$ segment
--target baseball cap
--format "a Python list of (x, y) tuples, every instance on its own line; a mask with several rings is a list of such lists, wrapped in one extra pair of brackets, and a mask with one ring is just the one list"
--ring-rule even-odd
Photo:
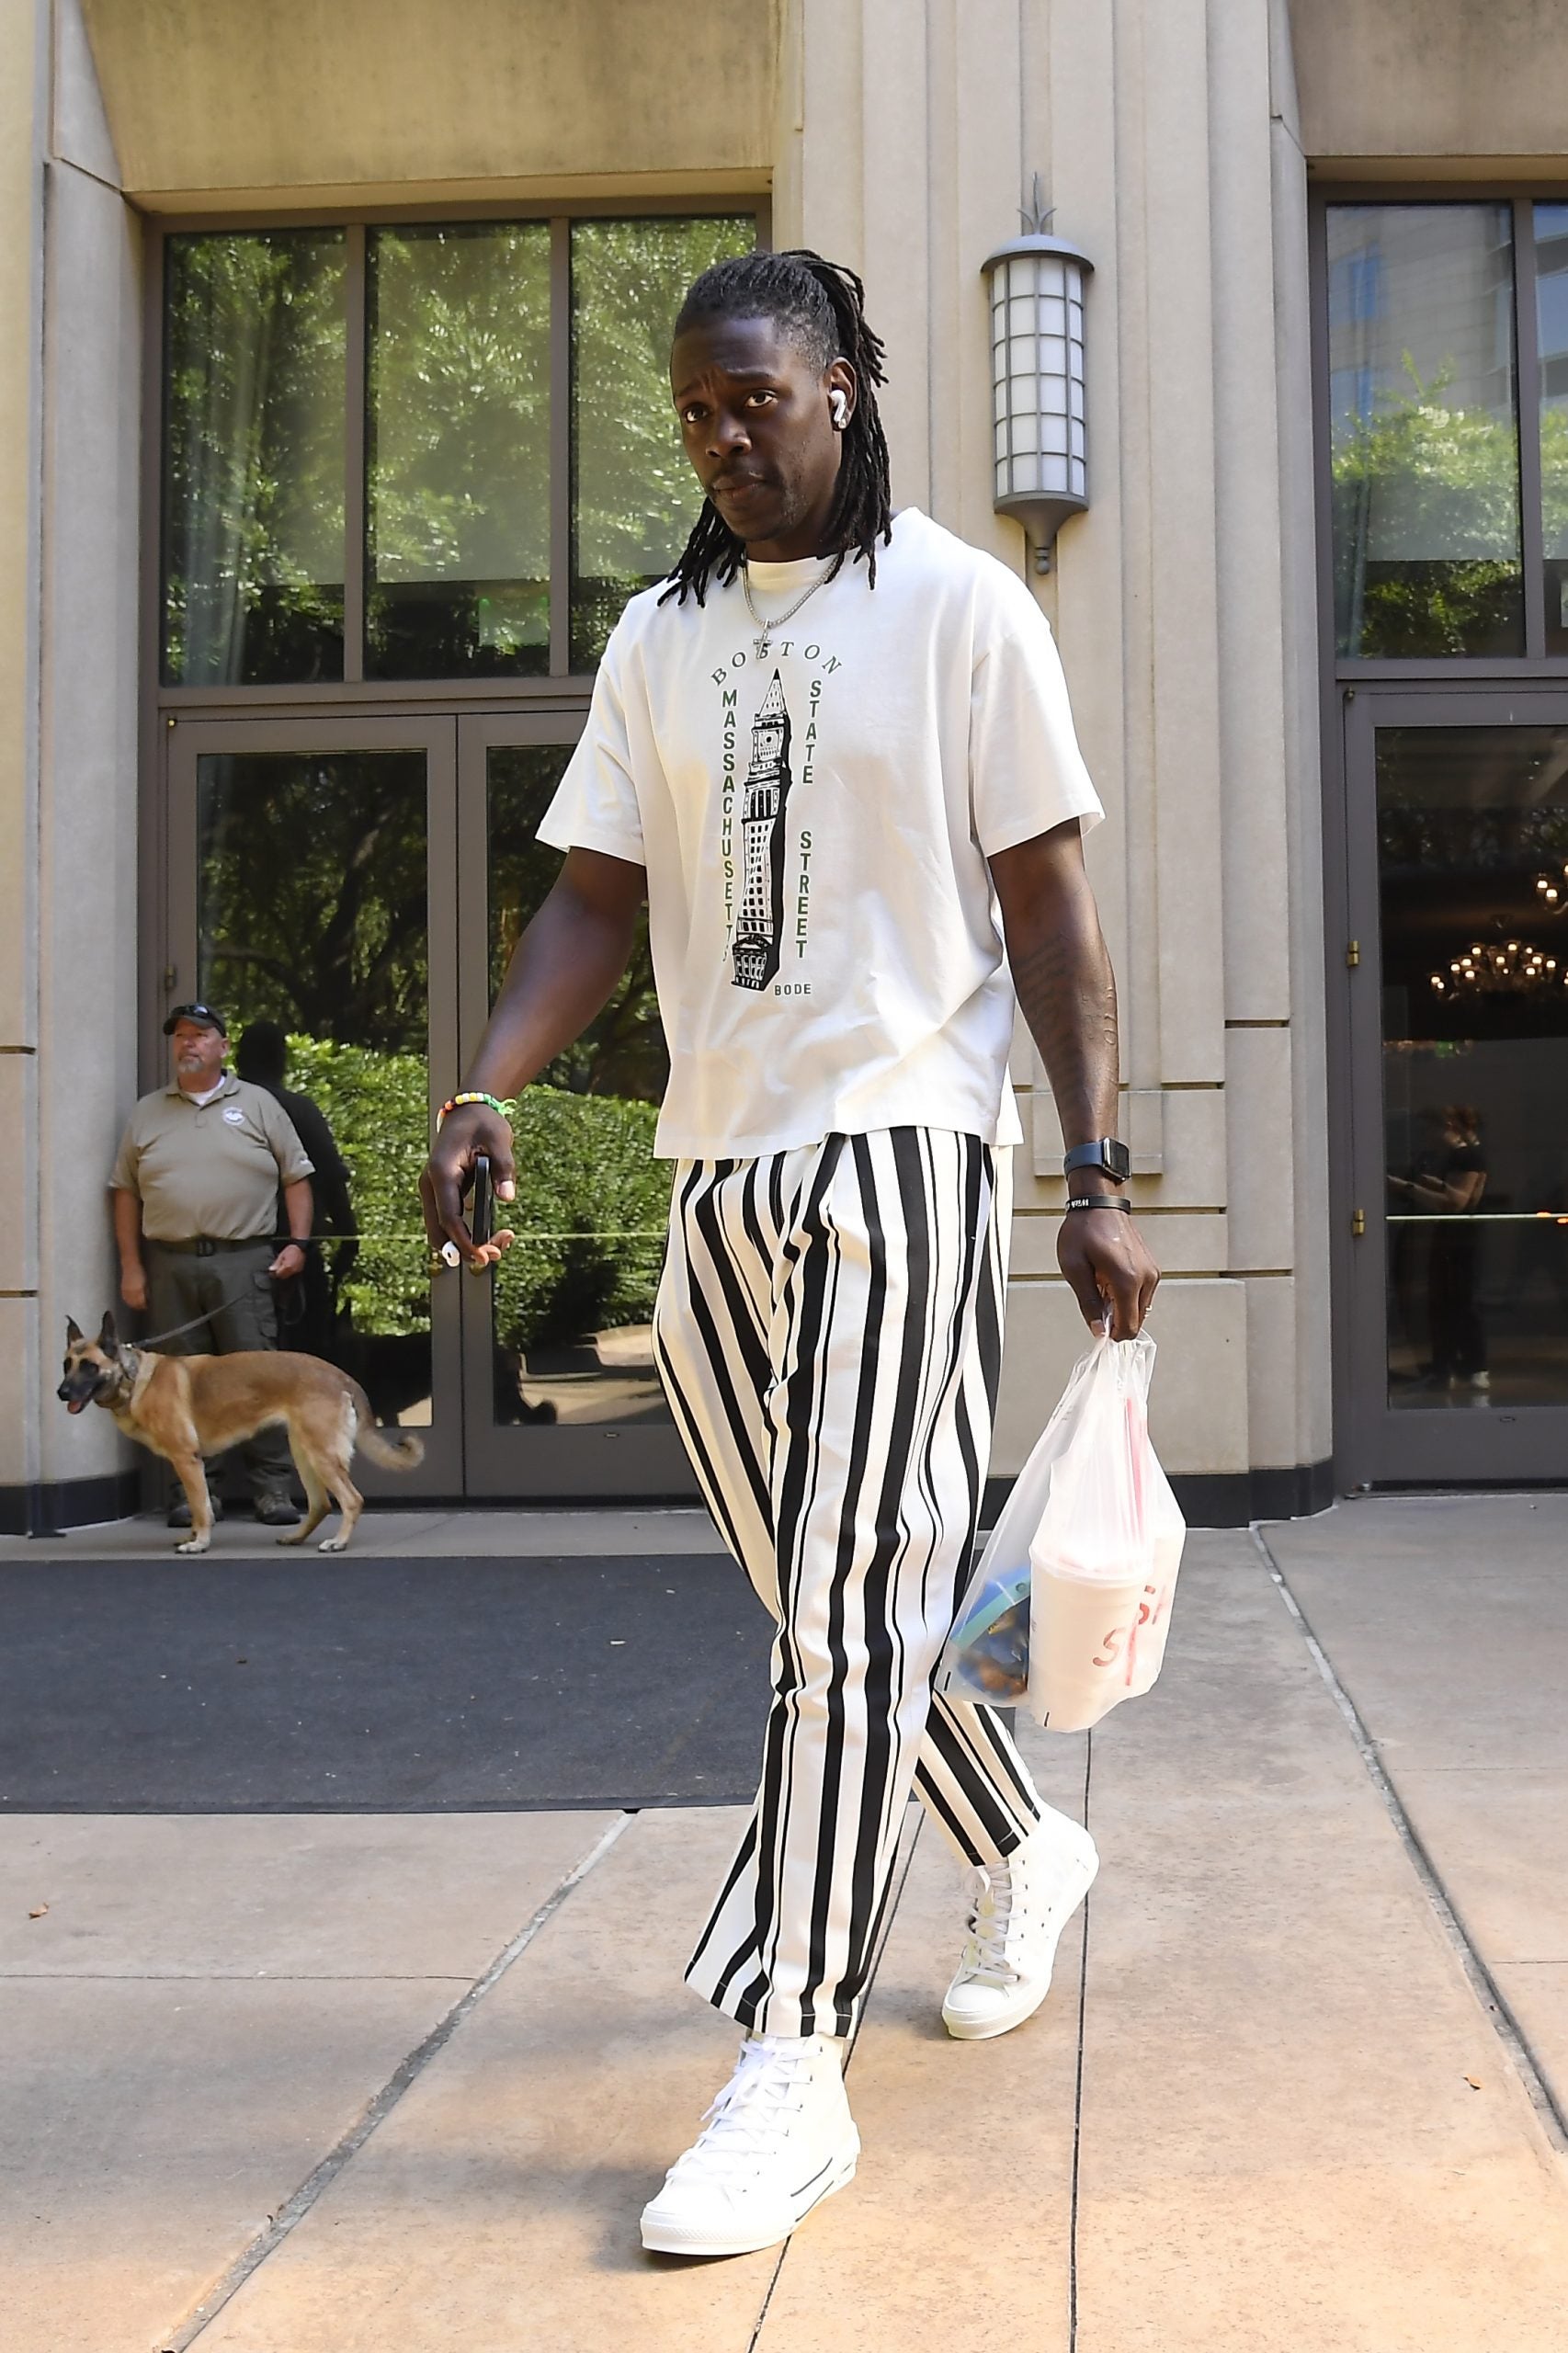
[(179, 1020), (185, 1019), (213, 1028), (226, 1039), (228, 1035), (226, 1020), (219, 1011), (202, 1001), (180, 1004), (171, 1008), (163, 1025), (163, 1034), (170, 1037)]

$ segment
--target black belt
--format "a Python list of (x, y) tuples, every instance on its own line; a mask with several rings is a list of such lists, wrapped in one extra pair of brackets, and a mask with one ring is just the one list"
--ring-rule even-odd
[(148, 1246), (168, 1251), (201, 1256), (265, 1247), (270, 1250), (274, 1246), (269, 1237), (264, 1234), (238, 1240), (199, 1237), (172, 1240), (148, 1237)]

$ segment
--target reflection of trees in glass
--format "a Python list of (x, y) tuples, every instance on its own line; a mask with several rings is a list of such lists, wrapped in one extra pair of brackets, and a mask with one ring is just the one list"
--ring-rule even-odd
[(369, 754), (233, 755), (202, 759), (199, 801), (200, 988), (236, 1022), (265, 1015), (289, 1029), (383, 1051), (426, 1051), (427, 984), (425, 755), (421, 752)]
[(546, 223), (490, 223), (375, 230), (369, 240), (368, 566), (368, 661), (372, 676), (515, 675), (543, 670), (548, 655), (550, 232)]
[(1380, 867), (1383, 874), (1416, 878), (1444, 874), (1469, 879), (1485, 876), (1505, 889), (1511, 886), (1516, 903), (1510, 920), (1519, 924), (1542, 918), (1534, 890), (1535, 876), (1542, 870), (1560, 870), (1568, 857), (1568, 809), (1426, 808), (1402, 806), (1379, 811)]
[[(1412, 391), (1381, 395), (1373, 411), (1338, 438), (1332, 461), (1336, 620), (1340, 653), (1366, 657), (1511, 651), (1518, 646), (1522, 624), (1517, 438), (1514, 421), (1482, 406), (1451, 406), (1442, 397), (1455, 372), (1448, 362), (1424, 383), (1408, 351), (1403, 360)], [(1382, 558), (1372, 552), (1380, 543), (1445, 550), (1444, 556)]]
[[(489, 808), (490, 995), (494, 1002), (517, 939), (556, 880), (561, 868), (561, 853), (537, 840), (537, 831), (569, 755), (560, 747), (495, 746), (488, 753)], [(587, 1030), (541, 1074), (547, 1085), (582, 1094), (608, 1095), (656, 1103), (662, 1098), (668, 1075), (668, 1059), (657, 1007), (644, 909), (626, 972), (609, 1001)]]
[(354, 1266), (340, 1293), (360, 1337), (383, 1337), (426, 1333), (430, 1324), (428, 1253), (419, 1214), (418, 1177), (428, 1149), (428, 1076), (425, 1053), (381, 1052), (296, 1032), (289, 1037), (288, 1086), (311, 1097), (326, 1119), (347, 1169), (360, 1239)]
[[(372, 228), (367, 238), (367, 672), (374, 677), (537, 675), (549, 666), (551, 277), (549, 225), (534, 221)], [(342, 676), (347, 266), (343, 230), (276, 230), (179, 234), (167, 242), (164, 492), (164, 675), (176, 684), (301, 682)], [(687, 284), (712, 261), (754, 244), (755, 219), (740, 216), (578, 222), (573, 229), (573, 668), (592, 668), (627, 596), (668, 572), (699, 503), (675, 428), (667, 385), (668, 333)]]
[(528, 1088), (516, 1105), (512, 1120), (517, 1142), (517, 1197), (506, 1216), (520, 1239), (503, 1257), (495, 1276), (494, 1336), (498, 1347), (520, 1350), (578, 1340), (592, 1332), (649, 1322), (662, 1261), (671, 1183), (671, 1168), (651, 1156), (656, 1114), (650, 1105), (599, 1096), (588, 1097), (541, 1086)]
[(346, 278), (343, 232), (315, 229), (189, 234), (170, 238), (167, 248), (164, 466), (164, 676), (179, 685), (304, 680), (342, 676)]
[[(515, 1108), (517, 1194), (506, 1217), (519, 1237), (494, 1276), (497, 1344), (513, 1350), (578, 1338), (587, 1332), (649, 1321), (662, 1258), (671, 1172), (650, 1154), (655, 1115), (649, 1106), (538, 1087), (528, 1088)], [(379, 1053), (297, 1033), (290, 1036), (288, 1085), (311, 1097), (325, 1114), (348, 1168), (362, 1236), (358, 1260), (344, 1289), (358, 1335), (374, 1337), (424, 1333), (429, 1329), (429, 1276), (416, 1188), (428, 1138), (427, 1068), (423, 1053)]]
[(750, 250), (756, 243), (756, 220), (745, 216), (579, 222), (573, 227), (574, 565), (571, 642), (574, 670), (595, 666), (627, 597), (667, 574), (697, 517), (701, 498), (682, 449), (670, 398), (668, 372), (670, 332), (682, 298), (692, 279), (720, 258)]
[(1547, 557), (1560, 559), (1568, 555), (1568, 404), (1543, 405), (1540, 419), (1544, 548)]
[[(423, 751), (205, 756), (199, 765), (199, 991), (223, 1009), (234, 1039), (251, 1019), (270, 1017), (290, 1032), (289, 1086), (310, 1097), (324, 1113), (347, 1165), (361, 1247), (340, 1295), (360, 1342), (427, 1332), (429, 1272), (418, 1216), (417, 1180), (427, 1142), (426, 779)], [(369, 1381), (376, 1369), (350, 1354), (343, 1359)]]

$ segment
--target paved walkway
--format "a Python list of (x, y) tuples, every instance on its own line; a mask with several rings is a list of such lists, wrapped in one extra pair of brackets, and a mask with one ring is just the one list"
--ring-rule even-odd
[(0, 1821), (0, 1963), (7, 2029), (0, 2067), (0, 2234), (8, 2353), (836, 2353), (869, 2343), (923, 2353), (1560, 2353), (1568, 2302), (1568, 1914), (1562, 1661), (1568, 1631), (1568, 1497), (1365, 1503), (1292, 1527), (1192, 1539), (1164, 1684), (1091, 1736), (1029, 1740), (1046, 1794), (1091, 1821), (1105, 1867), (1046, 2007), (1026, 2029), (991, 2045), (951, 2044), (936, 2016), (957, 1942), (960, 1876), (912, 1811), (902, 1888), (848, 2080), (866, 2149), (858, 2179), (778, 2253), (713, 2266), (642, 2257), (635, 2215), (727, 2070), (734, 2034), (676, 1984), (693, 1924), (737, 1829), (733, 1810), (416, 1816), (18, 1816)]
[[(387, 1508), (370, 1504), (360, 1520), (353, 1552), (381, 1558), (477, 1558), (571, 1555), (654, 1554), (725, 1551), (708, 1514), (702, 1507), (506, 1510)], [(170, 1557), (178, 1538), (159, 1518), (149, 1516), (72, 1529), (54, 1539), (0, 1536), (0, 1565), (8, 1560), (36, 1562), (52, 1557), (98, 1560)], [(210, 1559), (278, 1558), (279, 1540), (244, 1514), (237, 1514), (215, 1529)]]

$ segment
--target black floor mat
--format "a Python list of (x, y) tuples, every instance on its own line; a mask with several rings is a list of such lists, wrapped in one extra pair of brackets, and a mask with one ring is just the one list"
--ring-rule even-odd
[(0, 1565), (0, 1812), (452, 1811), (749, 1802), (756, 1785), (768, 1693), (769, 1623), (739, 1570), (723, 1555), (448, 1560), (40, 1562)]

